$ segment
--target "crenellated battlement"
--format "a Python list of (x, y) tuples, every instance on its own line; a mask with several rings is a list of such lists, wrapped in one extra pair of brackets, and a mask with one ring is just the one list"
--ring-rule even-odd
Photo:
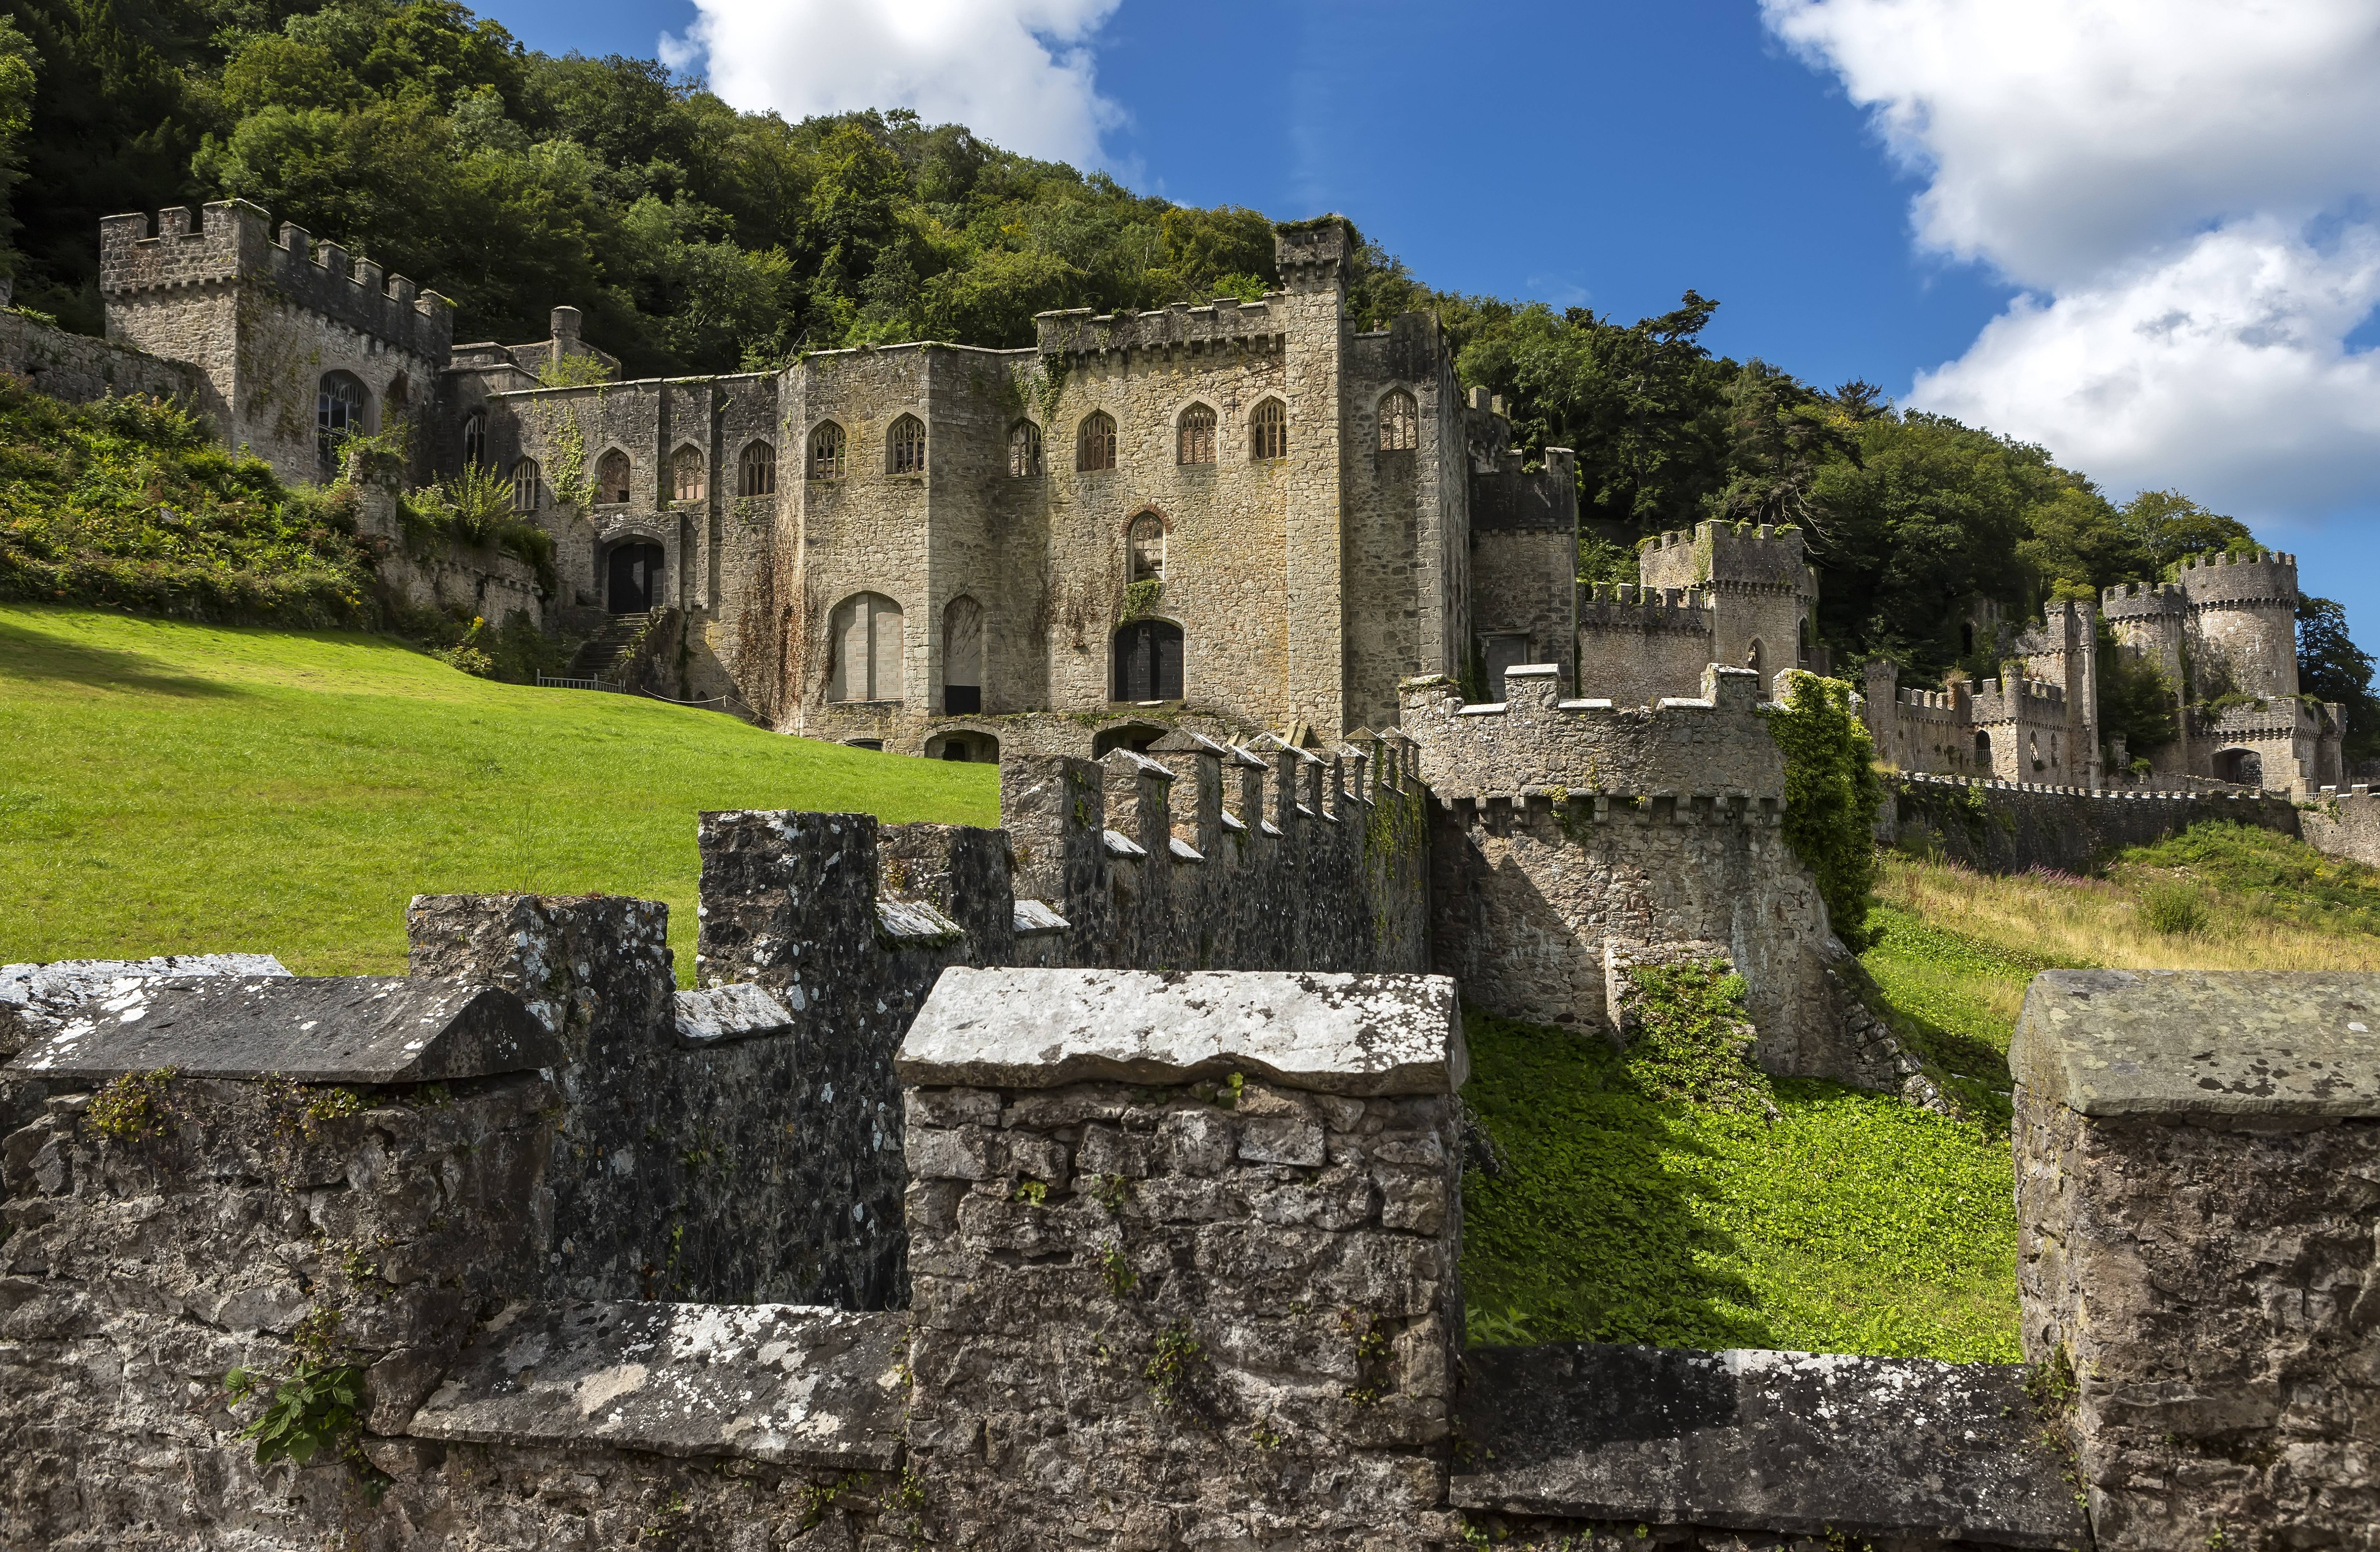
[(304, 229), (285, 223), (274, 236), (267, 212), (237, 200), (211, 202), (195, 212), (184, 206), (164, 209), (153, 218), (139, 213), (106, 217), (101, 224), (101, 289), (112, 306), (122, 306), (156, 294), (200, 286), (249, 285), (267, 287), (283, 301), (312, 310), (443, 368), (452, 339), (454, 304), (436, 291), (420, 291), (405, 276), (386, 276), (378, 261), (352, 258), (337, 242), (316, 242)]
[(1999, 679), (1984, 680), (1974, 686), (1972, 697), (1973, 718), (1978, 723), (2062, 719), (2065, 701), (2065, 687), (2044, 680), (2020, 678), (2005, 683)]
[(1403, 725), (1419, 745), (1421, 778), (1442, 802), (1512, 797), (1554, 792), (1622, 798), (1732, 794), (1782, 802), (1783, 759), (1759, 714), (1759, 676), (1748, 671), (1711, 664), (1705, 669), (1702, 698), (1666, 697), (1650, 706), (1622, 706), (1605, 699), (1561, 699), (1553, 664), (1507, 669), (1505, 702), (1465, 705), (1451, 680), (1428, 678), (1405, 682)]
[(2148, 585), (2127, 583), (2103, 589), (2101, 605), (2102, 614), (2110, 619), (2132, 619), (2161, 615), (2180, 615), (2186, 612), (2190, 601), (2180, 583)]
[(1196, 350), (1229, 346), (1265, 352), (1282, 347), (1288, 318), (1269, 300), (1249, 303), (1227, 297), (1198, 307), (1180, 305), (1141, 312), (1096, 313), (1090, 309), (1063, 309), (1036, 315), (1037, 348), (1043, 354), (1093, 355), (1135, 350)]
[(1690, 530), (1667, 530), (1639, 547), (1639, 573), (1644, 585), (1665, 589), (1701, 586), (1718, 591), (1772, 592), (1813, 597), (1813, 588), (1801, 530), (1797, 527), (1703, 521)]
[(2178, 584), (2191, 604), (2201, 607), (2217, 607), (2228, 604), (2295, 605), (2299, 596), (2295, 555), (2281, 552), (2259, 552), (2250, 555), (2219, 554), (2190, 557), (2184, 561)]
[(1625, 583), (1594, 583), (1580, 586), (1577, 620), (1581, 629), (1633, 632), (1690, 632), (1707, 637), (1713, 632), (1714, 620), (1705, 590), (1701, 587), (1658, 588)]

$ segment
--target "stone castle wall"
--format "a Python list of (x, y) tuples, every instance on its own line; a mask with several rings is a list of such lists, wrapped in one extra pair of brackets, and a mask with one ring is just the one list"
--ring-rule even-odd
[(2298, 812), (2301, 834), (2311, 844), (2329, 855), (2346, 857), (2370, 866), (2380, 867), (2380, 796), (2368, 784), (2321, 787), (2315, 802)]
[(2247, 823), (2290, 835), (2301, 834), (2301, 812), (2284, 797), (2241, 791), (2173, 790), (2090, 790), (2080, 786), (1982, 781), (1945, 775), (1909, 772), (1891, 781), (1891, 797), (1878, 819), (1877, 840), (1994, 874), (2019, 874), (2035, 867), (2076, 874), (2090, 873), (2124, 848), (2150, 844), (2203, 822)]
[(187, 360), (167, 358), (118, 344), (73, 333), (17, 312), (0, 309), (0, 372), (18, 379), (38, 392), (71, 403), (88, 403), (111, 395), (140, 395), (178, 401), (194, 408), (204, 410), (204, 379)]
[(1704, 668), (1719, 660), (1714, 645), (1715, 621), (1701, 587), (1658, 590), (1629, 584), (1595, 583), (1582, 587), (1578, 611), (1578, 692), (1621, 705), (1649, 705), (1666, 697), (1686, 695), (1699, 686)]

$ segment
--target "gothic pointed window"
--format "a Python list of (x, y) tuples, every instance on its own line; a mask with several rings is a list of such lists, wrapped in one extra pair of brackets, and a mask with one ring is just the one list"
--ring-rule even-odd
[(1162, 520), (1155, 514), (1144, 512), (1132, 518), (1127, 532), (1130, 580), (1135, 583), (1163, 580), (1165, 551), (1165, 532)]
[(705, 500), (707, 461), (701, 450), (687, 444), (677, 451), (672, 461), (672, 488), (674, 500), (682, 503), (698, 503)]
[(1419, 427), (1416, 402), (1411, 394), (1400, 389), (1390, 392), (1380, 402), (1378, 419), (1380, 451), (1389, 452), (1413, 451), (1418, 447)]
[(1257, 406), (1250, 415), (1250, 457), (1259, 462), (1285, 458), (1288, 449), (1286, 407), (1279, 398), (1267, 398)]
[(774, 494), (776, 458), (774, 445), (764, 440), (756, 440), (745, 445), (738, 457), (738, 496), (749, 498)]
[(982, 711), (984, 649), (984, 618), (982, 607), (970, 596), (962, 595), (951, 600), (944, 609), (942, 669), (944, 682), (942, 712), (946, 715), (973, 715)]
[(488, 461), (487, 434), (487, 417), (484, 411), (475, 410), (465, 418), (462, 431), (462, 457), (466, 467), (484, 467)]
[(1116, 466), (1117, 433), (1115, 421), (1104, 412), (1095, 412), (1083, 420), (1078, 432), (1077, 470), (1084, 472), (1113, 469)]
[(1012, 478), (1037, 477), (1042, 473), (1042, 436), (1039, 427), (1029, 420), (1022, 420), (1013, 427), (1009, 434), (1009, 471)]
[(916, 416), (905, 415), (896, 419), (889, 430), (887, 443), (887, 473), (893, 475), (922, 475), (926, 470), (926, 428)]
[(846, 440), (844, 429), (830, 420), (819, 426), (810, 437), (809, 475), (813, 479), (839, 479), (845, 473)]
[(513, 510), (528, 515), (536, 512), (541, 504), (540, 470), (539, 464), (533, 459), (524, 457), (514, 465), (511, 475)]
[(334, 371), (323, 374), (319, 382), (317, 413), (318, 461), (322, 478), (327, 480), (336, 476), (346, 441), (365, 434), (367, 392), (359, 379), (346, 371)]
[(1177, 428), (1177, 461), (1183, 465), (1213, 464), (1216, 460), (1216, 418), (1214, 412), (1205, 405), (1193, 405), (1182, 412)]
[(617, 448), (606, 452), (598, 462), (595, 501), (600, 504), (625, 504), (630, 501), (632, 465), (626, 454)]

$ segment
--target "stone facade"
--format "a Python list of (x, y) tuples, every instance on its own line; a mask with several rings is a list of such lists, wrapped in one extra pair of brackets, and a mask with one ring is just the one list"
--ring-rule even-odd
[(52, 397), (77, 403), (91, 402), (112, 394), (139, 394), (196, 405), (200, 397), (200, 376), (185, 361), (167, 359), (115, 343), (76, 334), (16, 312), (0, 310), (0, 371)]

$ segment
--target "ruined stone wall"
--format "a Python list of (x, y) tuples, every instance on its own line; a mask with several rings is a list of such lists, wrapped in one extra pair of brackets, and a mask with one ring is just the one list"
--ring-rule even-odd
[(1685, 952), (1726, 958), (1745, 978), (1759, 1061), (1771, 1072), (1884, 1085), (1890, 1081), (1848, 1031), (1832, 967), (1841, 960), (1813, 878), (1782, 841), (1784, 760), (1756, 709), (1754, 675), (1712, 665), (1706, 670), (1706, 699), (1623, 709), (1600, 701), (1558, 701), (1551, 673), (1508, 674), (1506, 704), (1465, 708), (1447, 685), (1409, 685), (1403, 730), (1417, 741), (1420, 770), (1434, 796), (1431, 834), (1433, 964), (1458, 976), (1475, 1006), (1513, 1018), (1611, 1034), (1610, 983), (1628, 964)]
[(1659, 591), (1629, 584), (1597, 583), (1579, 588), (1576, 694), (1621, 705), (1648, 705), (1667, 697), (1690, 697), (1699, 692), (1704, 670), (1715, 661), (1714, 616), (1700, 588)]
[(545, 609), (535, 567), (513, 555), (494, 550), (440, 543), (418, 551), (403, 531), (396, 490), (389, 479), (366, 476), (351, 461), (348, 476), (358, 488), (357, 526), (374, 552), (373, 575), (384, 597), (396, 606), (478, 616), (499, 627), (516, 614), (525, 614), (532, 625), (543, 626)]
[(2325, 853), (2380, 867), (2380, 798), (2368, 784), (2321, 787), (2315, 802), (2297, 813), (2303, 839)]
[(1891, 782), (1892, 796), (1879, 818), (1878, 841), (1992, 874), (2015, 874), (2037, 867), (2078, 874), (2091, 872), (2126, 847), (2150, 844), (2204, 821), (2252, 824), (2290, 835), (2301, 834), (2301, 812), (2284, 798), (2238, 792), (2173, 790), (2089, 790), (2076, 786), (1976, 781), (1952, 776), (1907, 773)]
[(124, 345), (73, 333), (17, 312), (0, 309), (0, 372), (22, 380), (26, 385), (52, 397), (72, 403), (89, 403), (107, 396), (140, 394), (162, 399), (176, 399), (195, 410), (206, 410), (205, 376), (185, 359), (169, 359)]
[(2068, 1421), (2097, 1546), (2108, 1552), (2270, 1542), (2301, 1546), (2369, 1546), (2380, 1520), (2380, 1493), (2366, 1459), (2380, 1388), (2372, 1363), (2374, 1326), (2380, 1323), (2380, 1261), (2372, 1225), (2380, 1202), (2380, 1045), (2369, 1032), (2371, 977), (2294, 973), (2056, 971), (2034, 980), (2012, 1047), (2025, 1352), (2067, 1388)]

